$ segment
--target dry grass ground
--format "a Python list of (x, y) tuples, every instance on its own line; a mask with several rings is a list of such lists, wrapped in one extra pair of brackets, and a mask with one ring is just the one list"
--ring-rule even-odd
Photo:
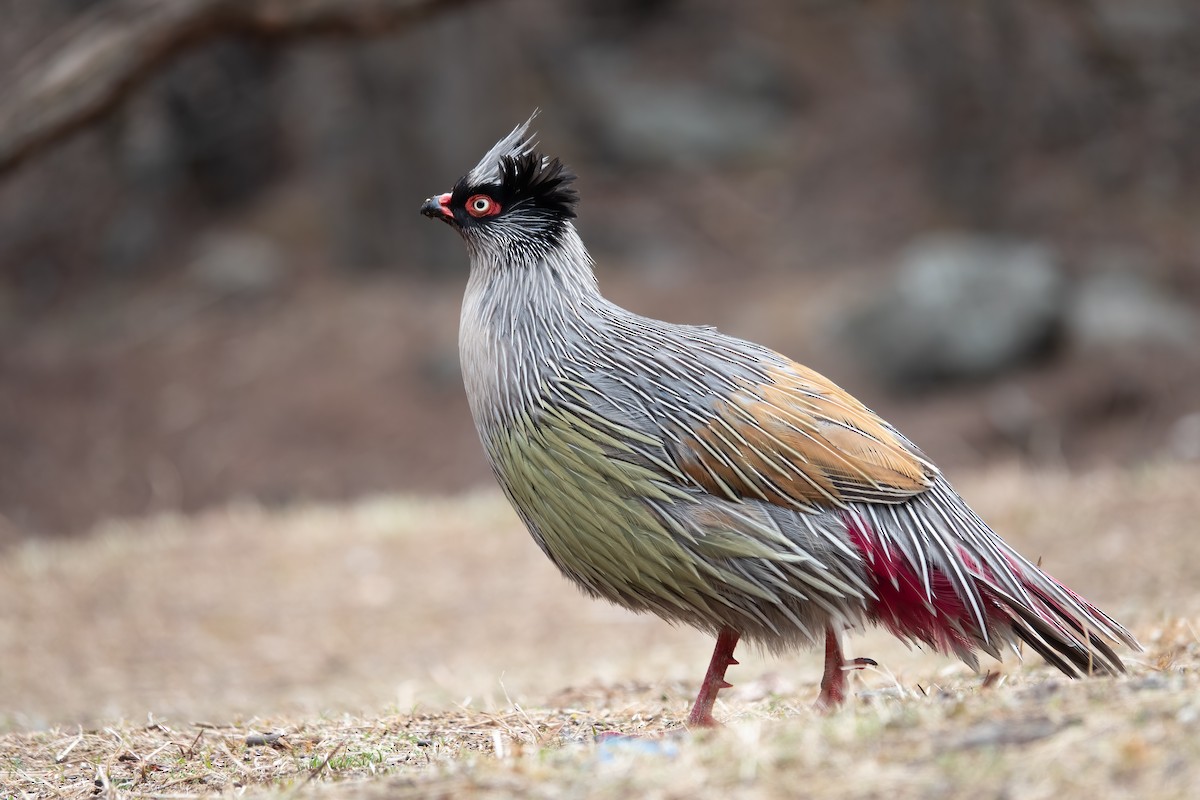
[(716, 711), (723, 730), (636, 741), (594, 742), (596, 731), (657, 732), (679, 728), (708, 657), (707, 637), (581, 598), (543, 559), (499, 496), (490, 493), (438, 501), (385, 498), (345, 506), (272, 511), (243, 504), (189, 518), (165, 517), (103, 526), (87, 538), (49, 544), (25, 543), (0, 554), (0, 798), (256, 796), (329, 798), (431, 796), (768, 797), (1187, 797), (1200, 783), (1200, 537), (1196, 535), (1200, 467), (1164, 465), (1137, 471), (1072, 476), (997, 469), (961, 482), (963, 492), (1009, 541), (1131, 626), (1147, 646), (1124, 679), (1067, 682), (1033, 657), (1022, 667), (1012, 658), (985, 680), (954, 661), (906, 649), (876, 631), (850, 637), (848, 652), (877, 658), (881, 667), (853, 677), (856, 696), (845, 709), (825, 718), (809, 710), (821, 664), (815, 652), (780, 659), (746, 650)]

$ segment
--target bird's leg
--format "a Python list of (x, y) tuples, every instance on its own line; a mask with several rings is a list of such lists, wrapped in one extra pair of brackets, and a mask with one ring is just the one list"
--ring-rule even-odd
[(722, 688), (728, 688), (732, 685), (724, 680), (725, 673), (728, 667), (739, 663), (733, 656), (740, 634), (731, 628), (725, 627), (720, 630), (705, 678), (687, 722), (688, 727), (713, 727), (717, 724), (712, 715), (712, 709), (718, 693)]
[(831, 711), (843, 703), (845, 698), (846, 669), (861, 669), (867, 666), (876, 666), (877, 662), (869, 658), (855, 658), (849, 662), (845, 661), (841, 648), (838, 633), (831, 627), (827, 627), (826, 634), (825, 663), (824, 673), (820, 684), (821, 690), (816, 705), (817, 709), (823, 711)]

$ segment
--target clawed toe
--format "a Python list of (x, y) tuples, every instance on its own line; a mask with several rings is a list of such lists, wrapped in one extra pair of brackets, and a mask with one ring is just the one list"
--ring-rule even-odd
[(821, 691), (814, 707), (822, 713), (831, 712), (845, 701), (846, 671), (878, 666), (876, 660), (866, 657), (860, 657), (848, 660), (843, 657), (837, 633), (834, 629), (830, 628), (826, 630), (826, 647), (825, 670), (821, 683)]

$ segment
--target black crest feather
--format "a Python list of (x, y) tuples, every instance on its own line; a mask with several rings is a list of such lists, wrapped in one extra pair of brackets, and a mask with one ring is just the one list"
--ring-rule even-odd
[(535, 208), (561, 219), (573, 219), (576, 215), (575, 208), (578, 202), (578, 194), (572, 185), (576, 177), (559, 159), (547, 159), (536, 152), (503, 158), (500, 163), (500, 188), (511, 209), (520, 208)]

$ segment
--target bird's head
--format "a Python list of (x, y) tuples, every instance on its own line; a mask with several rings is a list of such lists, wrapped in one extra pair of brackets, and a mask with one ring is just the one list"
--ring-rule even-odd
[(532, 117), (491, 147), (476, 166), (456, 183), (451, 191), (428, 198), (420, 209), (423, 215), (446, 222), (458, 231), (473, 252), (488, 252), (497, 256), (515, 250), (544, 252), (556, 246), (574, 216), (578, 195), (571, 185), (576, 177), (557, 159), (551, 159), (536, 152), (529, 129)]

